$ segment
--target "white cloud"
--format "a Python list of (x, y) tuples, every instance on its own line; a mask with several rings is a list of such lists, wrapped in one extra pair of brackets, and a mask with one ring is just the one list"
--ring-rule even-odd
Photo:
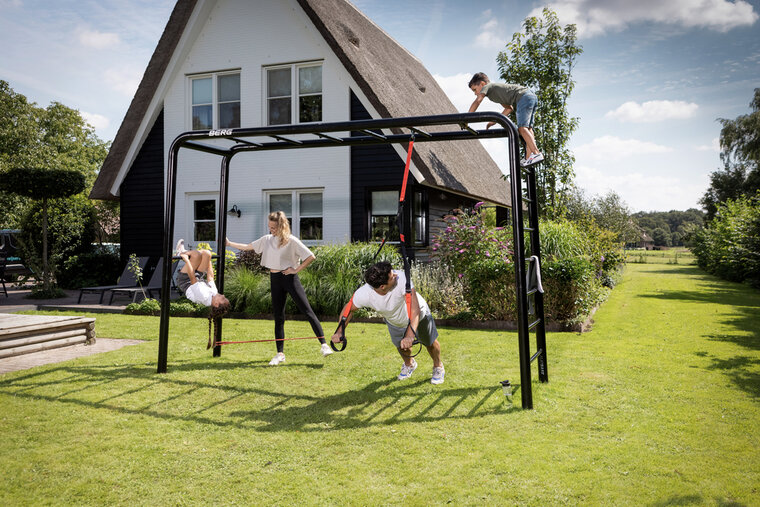
[(699, 106), (694, 103), (690, 103), (682, 101), (673, 101), (660, 100), (656, 101), (648, 101), (641, 104), (631, 101), (625, 102), (615, 110), (607, 112), (605, 117), (616, 119), (622, 122), (643, 123), (651, 123), (674, 119), (685, 119), (694, 117)]
[(631, 172), (623, 174), (615, 174), (584, 165), (577, 165), (575, 169), (576, 175), (575, 183), (590, 195), (602, 195), (611, 190), (616, 192), (633, 211), (658, 211), (685, 210), (690, 208), (699, 207), (698, 202), (708, 186), (708, 177), (704, 175), (691, 177), (687, 180), (672, 176), (651, 176), (636, 172)]
[(79, 31), (78, 37), (79, 41), (83, 46), (98, 49), (103, 49), (116, 46), (120, 41), (118, 34), (88, 30), (83, 29)]
[(593, 139), (590, 143), (585, 144), (573, 149), (577, 162), (581, 164), (624, 159), (635, 156), (667, 153), (672, 151), (671, 148), (653, 143), (634, 139), (624, 139), (614, 136), (607, 135)]
[(719, 138), (717, 137), (712, 139), (710, 145), (700, 145), (696, 147), (697, 151), (710, 151), (720, 153), (720, 145)]
[(136, 91), (142, 76), (142, 72), (131, 69), (125, 69), (121, 68), (117, 69), (112, 68), (105, 71), (104, 76), (106, 83), (114, 90), (128, 97), (132, 97)]
[[(481, 24), (480, 31), (474, 40), (474, 46), (483, 49), (487, 49), (491, 50), (496, 49), (501, 49), (506, 45), (507, 37), (496, 19), (490, 19), (482, 25)], [(484, 17), (491, 17), (490, 9), (483, 13)]]
[[(758, 18), (758, 14), (750, 3), (744, 0), (702, 0), (698, 2), (691, 0), (638, 0), (634, 2), (629, 0), (559, 0), (547, 5), (557, 13), (562, 23), (573, 23), (577, 25), (579, 37), (591, 37), (611, 31), (619, 31), (625, 29), (628, 25), (643, 22), (655, 22), (692, 28), (705, 28), (721, 32), (742, 26), (751, 26)], [(539, 17), (542, 8), (536, 8), (529, 15)]]
[(110, 119), (102, 115), (94, 113), (90, 113), (83, 111), (79, 112), (84, 119), (84, 120), (93, 127), (97, 130), (102, 130), (107, 129), (110, 125)]

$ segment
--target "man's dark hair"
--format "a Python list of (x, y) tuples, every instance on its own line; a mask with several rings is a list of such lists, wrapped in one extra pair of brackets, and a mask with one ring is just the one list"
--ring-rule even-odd
[(472, 87), (473, 85), (477, 84), (482, 81), (488, 84), (489, 80), (489, 79), (486, 74), (482, 72), (479, 72), (475, 74), (469, 82), (468, 87)]
[(392, 267), (390, 263), (386, 261), (382, 261), (370, 266), (365, 272), (364, 276), (365, 282), (374, 288), (378, 288), (382, 285), (387, 284)]

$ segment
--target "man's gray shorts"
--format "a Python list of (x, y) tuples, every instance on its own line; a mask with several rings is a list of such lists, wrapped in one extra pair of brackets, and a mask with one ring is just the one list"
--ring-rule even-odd
[[(438, 337), (438, 332), (433, 318), (431, 314), (427, 314), (420, 319), (417, 331), (419, 341), (426, 346), (432, 345)], [(386, 322), (392, 342), (398, 349), (407, 329), (406, 327), (398, 327)]]

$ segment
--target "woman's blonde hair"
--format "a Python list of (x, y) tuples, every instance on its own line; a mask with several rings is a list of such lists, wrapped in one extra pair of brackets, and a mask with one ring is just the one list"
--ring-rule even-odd
[(280, 211), (269, 213), (268, 220), (277, 224), (277, 230), (275, 234), (280, 240), (280, 246), (283, 246), (288, 243), (291, 233), (290, 224), (284, 212)]

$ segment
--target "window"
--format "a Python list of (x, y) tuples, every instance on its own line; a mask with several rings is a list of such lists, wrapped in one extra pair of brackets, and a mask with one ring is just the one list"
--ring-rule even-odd
[(204, 130), (224, 128), (240, 128), (240, 72), (234, 73), (222, 73), (196, 77), (191, 78), (191, 113), (193, 130)]
[(212, 243), (216, 241), (216, 201), (213, 199), (197, 199), (193, 201), (193, 229), (192, 240), (195, 245), (199, 242), (210, 242)]
[(399, 199), (399, 191), (395, 190), (389, 190), (387, 191), (375, 191), (371, 192), (370, 231), (370, 241), (381, 241), (385, 238), (389, 241), (398, 242), (399, 238), (399, 232), (396, 221)]
[(267, 96), (266, 104), (267, 124), (272, 125), (315, 122), (322, 120), (322, 64), (308, 63), (310, 64), (296, 64), (267, 68), (265, 73)]
[(304, 241), (319, 241), (323, 239), (323, 195), (322, 190), (279, 190), (267, 192), (266, 197), (268, 212), (283, 211), (289, 220), (292, 234)]

